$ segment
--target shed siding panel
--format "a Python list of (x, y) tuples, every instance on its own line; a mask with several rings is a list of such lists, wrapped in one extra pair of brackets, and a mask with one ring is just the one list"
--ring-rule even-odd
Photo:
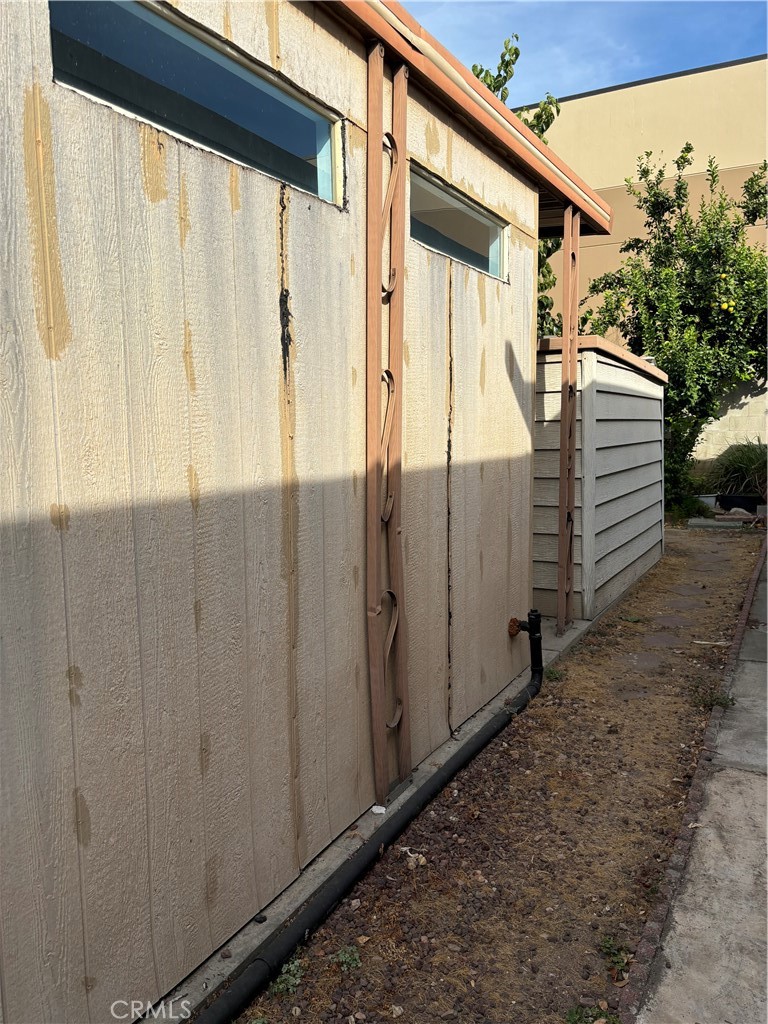
[(449, 412), (448, 373), (450, 261), (417, 245), (407, 244), (408, 263), (404, 352), (403, 495), (403, 533), (411, 722), (412, 755), (416, 765), (450, 735), (448, 720), (448, 471), (447, 457)]
[[(73, 715), (79, 789), (70, 813), (75, 813), (81, 852), (83, 902), (87, 939), (88, 1002), (92, 1018), (107, 1019), (121, 971), (127, 970), (141, 992), (160, 992), (159, 971), (152, 938), (153, 921), (149, 858), (149, 811), (146, 789), (146, 746), (141, 655), (143, 609), (136, 579), (133, 463), (127, 402), (129, 381), (125, 357), (125, 325), (122, 320), (121, 240), (112, 173), (115, 157), (112, 133), (104, 130), (105, 109), (47, 81), (41, 88), (41, 102), (51, 105), (51, 158), (55, 171), (55, 199), (63, 229), (59, 235), (63, 285), (73, 340), (52, 364), (61, 501), (68, 508), (69, 524), (63, 543), (70, 663), (78, 669), (80, 700)], [(36, 19), (48, 11), (34, 8)]]
[(0, 221), (3, 225), (0, 352), (0, 615), (0, 772), (3, 794), (0, 834), (0, 944), (3, 982), (1, 1015), (7, 1021), (88, 1020), (77, 834), (75, 827), (76, 762), (71, 720), (81, 699), (79, 675), (72, 671), (68, 653), (62, 562), (64, 538), (55, 514), (61, 501), (56, 460), (56, 426), (52, 410), (52, 370), (38, 326), (41, 313), (39, 288), (34, 290), (35, 224), (40, 219), (40, 196), (34, 156), (35, 112), (28, 12), (16, 4), (0, 4), (0, 49), (4, 70), (2, 97), (5, 108), (0, 123)]
[[(533, 247), (514, 238), (511, 243), (511, 287), (455, 263), (452, 268), (451, 341), (454, 416), (451, 437), (450, 501), (452, 725), (458, 725), (507, 684), (526, 664), (527, 653), (522, 642), (510, 643), (506, 628), (511, 609), (526, 607), (530, 583), (519, 554), (530, 549), (524, 526), (529, 521), (530, 469), (528, 427), (534, 370), (529, 357), (533, 300), (531, 291)], [(513, 292), (520, 297), (516, 307), (512, 300)]]

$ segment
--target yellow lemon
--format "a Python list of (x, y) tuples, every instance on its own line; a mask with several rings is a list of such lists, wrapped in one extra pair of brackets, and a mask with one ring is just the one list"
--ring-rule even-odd
[(728, 308), (728, 303), (724, 302), (722, 303), (721, 304), (721, 309), (723, 310), (727, 310)]
[(725, 280), (727, 275), (725, 273), (721, 273), (720, 278), (721, 280)]

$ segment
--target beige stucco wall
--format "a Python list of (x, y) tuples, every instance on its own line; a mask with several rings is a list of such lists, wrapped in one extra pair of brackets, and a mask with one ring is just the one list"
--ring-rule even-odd
[[(346, 204), (334, 205), (174, 137), (53, 82), (47, 4), (0, 4), (0, 53), (7, 72), (0, 114), (0, 221), (7, 230), (2, 267), (0, 366), (0, 697), (2, 1019), (5, 1023), (108, 1020), (113, 999), (159, 998), (279, 893), (326, 844), (372, 803), (365, 599), (365, 48), (312, 5), (181, 1), (180, 8), (340, 114), (346, 153)], [(507, 279), (498, 281), (409, 241), (407, 247), (404, 413), (404, 548), (415, 760), (422, 758), (527, 664), (527, 643), (507, 636), (506, 621), (529, 607), (534, 349), (536, 192), (415, 89), (409, 101), (409, 154), (507, 220)]]
[[(763, 58), (751, 62), (706, 70), (563, 101), (561, 114), (547, 135), (552, 146), (615, 210), (612, 236), (581, 239), (580, 296), (585, 296), (590, 281), (617, 267), (623, 258), (619, 248), (625, 239), (642, 234), (643, 218), (623, 185), (627, 176), (636, 181), (637, 156), (649, 149), (657, 159), (663, 156), (669, 167), (687, 140), (694, 144), (694, 162), (686, 174), (693, 208), (707, 192), (706, 169), (708, 155), (714, 155), (720, 168), (720, 181), (730, 195), (740, 198), (743, 182), (766, 156), (766, 95), (768, 62)], [(728, 445), (743, 439), (744, 435), (766, 437), (764, 395), (748, 398), (737, 391), (726, 404), (726, 416), (705, 428), (695, 455), (704, 460), (712, 457)], [(562, 308), (562, 254), (556, 254), (551, 262), (559, 281), (553, 293), (556, 311)], [(765, 224), (747, 230), (752, 244), (766, 245)], [(618, 332), (608, 332), (608, 340), (622, 344)]]

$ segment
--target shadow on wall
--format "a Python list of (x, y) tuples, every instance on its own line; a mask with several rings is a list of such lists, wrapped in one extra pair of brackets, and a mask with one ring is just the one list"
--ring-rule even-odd
[[(364, 479), (309, 479), (292, 486), (213, 494), (203, 473), (178, 465), (173, 500), (158, 490), (152, 501), (90, 510), (53, 503), (44, 518), (8, 511), (0, 529), (2, 597), (2, 861), (4, 1020), (104, 1020), (114, 999), (158, 999), (280, 892), (318, 852), (373, 802), (368, 696), (365, 598)], [(404, 545), (414, 758), (425, 758), (458, 725), (528, 665), (527, 640), (507, 637), (507, 619), (528, 609), (530, 583), (528, 461), (452, 462), (448, 514), (448, 467), (405, 471), (403, 486)], [(123, 468), (99, 465), (105, 487)]]

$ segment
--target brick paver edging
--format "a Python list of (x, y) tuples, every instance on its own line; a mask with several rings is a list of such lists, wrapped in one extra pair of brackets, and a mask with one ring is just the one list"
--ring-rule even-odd
[[(622, 1024), (634, 1024), (644, 998), (653, 962), (659, 950), (662, 936), (671, 908), (672, 901), (679, 887), (688, 859), (695, 829), (689, 827), (697, 821), (704, 802), (704, 787), (725, 710), (718, 705), (712, 710), (704, 736), (702, 748), (688, 793), (686, 811), (665, 871), (665, 879), (659, 890), (659, 898), (652, 908), (642, 932), (629, 973), (629, 980), (619, 996), (618, 1013)], [(752, 604), (768, 548), (768, 538), (766, 536), (745, 593), (741, 610), (724, 668), (724, 682), (730, 685), (746, 630)]]

